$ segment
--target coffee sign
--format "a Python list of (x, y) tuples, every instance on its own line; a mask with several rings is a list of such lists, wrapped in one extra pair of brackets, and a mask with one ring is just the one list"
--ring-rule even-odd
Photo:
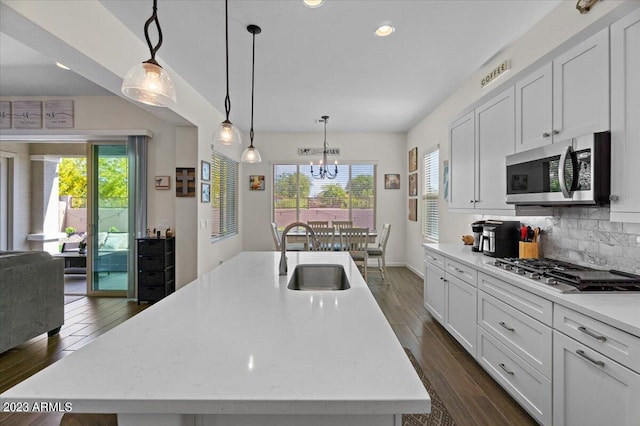
[(481, 87), (483, 88), (495, 79), (510, 69), (509, 61), (505, 60), (505, 61), (496, 67), (484, 77), (482, 78), (481, 83)]

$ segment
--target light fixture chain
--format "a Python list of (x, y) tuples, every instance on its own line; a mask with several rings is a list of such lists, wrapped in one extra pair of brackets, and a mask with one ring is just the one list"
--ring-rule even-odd
[[(150, 51), (151, 56), (151, 60), (149, 62), (156, 64), (155, 57), (156, 53), (162, 45), (163, 39), (162, 32), (157, 15), (157, 0), (154, 0), (153, 5), (153, 12), (151, 16), (145, 23), (144, 29), (145, 37), (147, 43)], [(152, 22), (155, 22), (159, 37), (158, 42), (154, 47), (151, 42), (148, 29)]]
[(255, 30), (253, 33), (252, 57), (252, 74), (251, 97), (251, 116), (250, 139), (250, 146), (253, 147), (254, 129), (253, 130), (254, 107), (254, 84), (255, 78), (254, 80), (255, 70)]
[(228, 28), (228, 0), (225, 0), (225, 33), (226, 67), (226, 95), (225, 102), (226, 120), (229, 121), (229, 117), (231, 108), (231, 104), (229, 94), (229, 47), (228, 38), (229, 40), (228, 33), (229, 35)]

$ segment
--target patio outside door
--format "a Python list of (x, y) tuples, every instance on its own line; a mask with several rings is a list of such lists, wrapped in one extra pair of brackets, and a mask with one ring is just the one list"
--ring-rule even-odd
[(92, 266), (88, 271), (91, 275), (89, 295), (100, 295), (127, 296), (129, 288), (133, 288), (133, 280), (131, 270), (130, 252), (133, 248), (133, 237), (131, 221), (129, 177), (129, 161), (126, 143), (122, 144), (95, 144), (90, 146), (89, 181), (91, 186), (88, 218), (90, 222), (91, 236), (89, 247), (91, 251), (89, 257)]

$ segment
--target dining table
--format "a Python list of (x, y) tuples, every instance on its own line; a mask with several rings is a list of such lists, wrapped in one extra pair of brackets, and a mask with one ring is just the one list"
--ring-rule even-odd
[[(287, 244), (304, 244), (304, 250), (309, 250), (308, 244), (307, 233), (305, 230), (292, 230), (287, 233), (286, 240)], [(378, 236), (377, 231), (369, 231), (368, 237), (368, 241), (370, 244), (374, 244)], [(339, 231), (336, 231), (335, 237), (337, 243), (339, 243), (340, 237)]]

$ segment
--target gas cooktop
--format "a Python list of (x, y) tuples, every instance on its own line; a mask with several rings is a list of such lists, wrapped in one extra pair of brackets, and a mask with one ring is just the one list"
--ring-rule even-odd
[(535, 259), (517, 258), (499, 258), (487, 264), (502, 270), (521, 276), (531, 281), (544, 285), (549, 289), (563, 293), (582, 291), (589, 292), (632, 291), (640, 291), (640, 275), (614, 270), (599, 270), (550, 258)]

